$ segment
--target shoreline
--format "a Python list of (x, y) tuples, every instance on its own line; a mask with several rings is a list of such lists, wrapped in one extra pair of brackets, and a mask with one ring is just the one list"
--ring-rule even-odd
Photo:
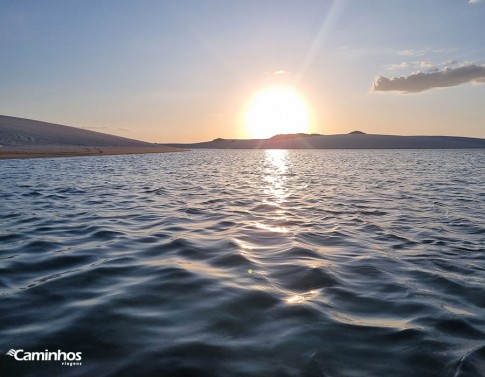
[(29, 147), (22, 147), (0, 147), (0, 159), (14, 159), (37, 158), (70, 157), (97, 156), (115, 155), (136, 154), (161, 153), (179, 152), (188, 151), (185, 149), (165, 146), (129, 147), (92, 147), (72, 146), (59, 147), (55, 146)]

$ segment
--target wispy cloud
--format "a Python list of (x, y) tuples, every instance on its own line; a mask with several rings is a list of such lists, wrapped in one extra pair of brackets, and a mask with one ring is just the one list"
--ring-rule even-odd
[(431, 62), (429, 61), (418, 61), (408, 62), (404, 61), (398, 64), (393, 64), (388, 67), (388, 70), (395, 70), (411, 68), (432, 68), (436, 66)]
[(426, 54), (427, 50), (422, 50), (406, 49), (408, 50), (403, 50), (398, 52), (398, 55), (403, 56), (411, 56), (415, 57), (419, 56), (423, 56)]
[(421, 68), (430, 68), (434, 67), (434, 64), (432, 62), (426, 61), (422, 61), (418, 63)]
[(452, 52), (453, 51), (452, 49), (436, 48), (425, 48), (423, 49), (411, 49), (401, 50), (397, 52), (397, 55), (407, 57), (419, 57), (433, 55), (440, 55)]
[(482, 0), (469, 0), (468, 3), (471, 4), (476, 4), (481, 3), (484, 1)]
[(390, 70), (393, 70), (409, 68), (410, 67), (410, 63), (404, 61), (398, 64), (393, 64), (386, 69)]
[(451, 87), (470, 82), (479, 83), (485, 83), (485, 65), (471, 64), (454, 68), (446, 68), (442, 70), (435, 70), (431, 72), (419, 72), (411, 74), (407, 76), (391, 77), (380, 76), (376, 78), (373, 84), (372, 91), (396, 91), (404, 93), (417, 93), (436, 88)]

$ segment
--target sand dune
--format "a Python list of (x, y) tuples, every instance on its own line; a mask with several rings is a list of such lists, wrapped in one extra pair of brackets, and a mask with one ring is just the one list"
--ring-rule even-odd
[(182, 148), (241, 149), (442, 149), (475, 148), (485, 148), (485, 139), (461, 137), (443, 136), (406, 136), (384, 135), (362, 134), (343, 134), (341, 135), (323, 135), (285, 140), (260, 139), (238, 140), (220, 139), (208, 142), (188, 144), (164, 144), (170, 146)]
[(92, 131), (61, 125), (27, 119), (4, 116), (0, 116), (0, 158), (56, 157), (102, 155), (127, 154), (157, 153), (181, 151), (180, 149)]

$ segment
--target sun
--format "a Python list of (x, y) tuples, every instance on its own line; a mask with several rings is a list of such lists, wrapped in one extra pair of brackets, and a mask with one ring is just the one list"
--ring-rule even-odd
[(255, 96), (245, 114), (245, 123), (248, 134), (253, 138), (268, 138), (277, 134), (300, 133), (308, 132), (309, 126), (309, 117), (307, 108), (305, 103), (301, 96), (296, 93), (293, 89), (285, 87), (272, 87), (264, 90)]

